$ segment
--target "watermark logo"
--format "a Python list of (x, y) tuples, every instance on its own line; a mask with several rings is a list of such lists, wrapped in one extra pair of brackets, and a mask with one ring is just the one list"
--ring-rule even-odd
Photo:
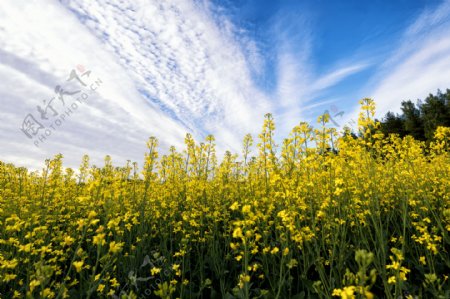
[(70, 118), (79, 107), (87, 102), (90, 96), (101, 86), (102, 82), (100, 78), (93, 78), (91, 71), (86, 69), (83, 65), (77, 65), (76, 68), (72, 69), (65, 81), (65, 85), (56, 85), (54, 89), (54, 95), (51, 99), (43, 100), (43, 104), (36, 106), (37, 113), (29, 113), (25, 116), (20, 129), (27, 138), (31, 139), (36, 147), (43, 143), (56, 131), (62, 126), (68, 118)]
[[(138, 298), (143, 299), (150, 296), (154, 291), (158, 289), (158, 285), (163, 284), (163, 278), (168, 278), (171, 273), (165, 264), (165, 258), (158, 253), (154, 252), (150, 255), (146, 255), (142, 263), (138, 269), (132, 270), (128, 272), (127, 283), (119, 289), (112, 296), (113, 299), (118, 299), (128, 296), (132, 291), (138, 294)], [(150, 269), (160, 269), (158, 276), (150, 275), (143, 275), (138, 273), (150, 273)]]
[[(323, 115), (327, 115), (329, 119), (335, 127), (340, 128), (343, 118), (343, 116), (345, 112), (335, 105), (331, 105), (330, 107), (323, 112)], [(350, 119), (350, 121), (344, 124), (342, 127), (353, 127), (356, 123), (354, 119)]]
[(331, 114), (330, 111), (328, 109), (324, 111), (323, 115), (328, 115), (329, 120), (337, 127), (340, 127), (340, 124), (334, 119), (341, 118), (342, 118), (345, 112), (343, 111), (339, 111), (339, 109), (337, 106), (333, 105), (330, 106)]

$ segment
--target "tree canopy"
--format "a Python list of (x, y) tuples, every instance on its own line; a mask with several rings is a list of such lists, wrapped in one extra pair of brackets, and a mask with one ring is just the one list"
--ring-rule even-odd
[(388, 112), (381, 121), (381, 131), (385, 134), (397, 134), (401, 136), (412, 135), (416, 140), (429, 141), (433, 138), (434, 132), (438, 126), (443, 126), (450, 127), (450, 89), (447, 89), (445, 93), (442, 93), (439, 89), (435, 95), (431, 94), (423, 101), (419, 99), (415, 104), (410, 100), (402, 102), (401, 107), (402, 112), (399, 115), (392, 112)]

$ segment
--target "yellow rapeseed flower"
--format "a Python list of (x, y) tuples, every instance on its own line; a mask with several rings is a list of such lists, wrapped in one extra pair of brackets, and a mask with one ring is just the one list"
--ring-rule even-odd
[(151, 275), (155, 275), (160, 273), (161, 272), (161, 268), (154, 267), (152, 268), (151, 269)]
[(115, 254), (121, 251), (123, 247), (124, 244), (122, 243), (117, 243), (114, 241), (113, 241), (109, 243), (109, 252), (113, 254)]
[(75, 261), (77, 262), (73, 262), (73, 266), (75, 267), (76, 271), (77, 272), (79, 273), (82, 269), (84, 262), (82, 261)]

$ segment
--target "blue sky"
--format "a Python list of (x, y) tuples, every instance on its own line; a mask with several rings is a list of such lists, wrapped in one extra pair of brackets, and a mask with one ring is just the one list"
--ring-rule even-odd
[[(359, 97), (365, 96), (362, 91), (367, 83), (377, 71), (379, 65), (394, 52), (407, 28), (426, 11), (438, 10), (442, 2), (438, 1), (313, 1), (270, 1), (262, 0), (223, 1), (215, 0), (214, 4), (220, 13), (227, 16), (246, 35), (255, 41), (264, 59), (263, 73), (253, 74), (253, 78), (266, 93), (273, 94), (280, 79), (277, 75), (277, 58), (284, 49), (288, 48), (294, 60), (297, 52), (301, 58), (304, 51), (308, 51), (307, 63), (299, 70), (319, 76), (337, 69), (342, 69), (355, 63), (361, 63), (361, 67), (350, 73), (337, 83), (310, 96), (306, 101), (312, 101), (324, 98), (335, 99), (334, 103), (338, 108), (347, 110), (352, 108)], [(315, 110), (307, 116), (318, 113)], [(448, 17), (442, 21), (449, 21)]]
[[(67, 165), (77, 167), (84, 153), (89, 153), (94, 163), (100, 164), (107, 153), (119, 164), (129, 160), (141, 162), (147, 138), (153, 135), (159, 139), (163, 151), (172, 145), (182, 148), (185, 133), (192, 133), (199, 142), (208, 134), (216, 135), (219, 152), (229, 149), (239, 153), (242, 137), (247, 133), (258, 134), (265, 112), (274, 113), (279, 137), (287, 136), (294, 125), (301, 121), (313, 122), (325, 110), (345, 113), (336, 120), (341, 127), (357, 117), (358, 99), (371, 96), (376, 101), (379, 118), (388, 111), (398, 111), (402, 100), (423, 98), (433, 91), (450, 88), (450, 1), (401, 0), (395, 1), (333, 1), (201, 0), (82, 0), (40, 1), (10, 0), (1, 2), (0, 15), (0, 102), (3, 108), (0, 112), (0, 159), (33, 168), (40, 168), (44, 159), (59, 153), (64, 154)], [(72, 70), (89, 84), (82, 86), (74, 80), (67, 81)], [(78, 94), (64, 94), (65, 102), (58, 99), (57, 86)], [(47, 119), (43, 119), (37, 107), (45, 107), (51, 101), (53, 110), (47, 110)], [(30, 123), (30, 114), (37, 129), (27, 136), (23, 131)], [(88, 89), (93, 84), (98, 87), (95, 91)]]

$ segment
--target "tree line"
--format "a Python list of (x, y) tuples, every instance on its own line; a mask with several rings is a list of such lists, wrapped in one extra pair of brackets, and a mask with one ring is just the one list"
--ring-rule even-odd
[(408, 135), (412, 135), (415, 139), (428, 142), (432, 140), (436, 129), (439, 126), (443, 126), (450, 127), (450, 89), (447, 89), (445, 93), (438, 90), (435, 95), (430, 93), (422, 102), (419, 98), (415, 104), (410, 100), (401, 102), (401, 114), (388, 112), (380, 122), (381, 124), (381, 131), (385, 134), (397, 134), (401, 137)]

